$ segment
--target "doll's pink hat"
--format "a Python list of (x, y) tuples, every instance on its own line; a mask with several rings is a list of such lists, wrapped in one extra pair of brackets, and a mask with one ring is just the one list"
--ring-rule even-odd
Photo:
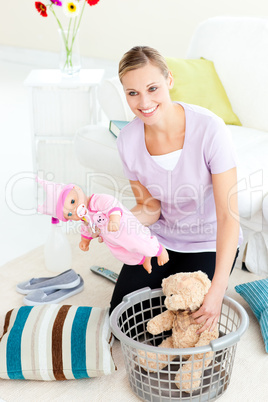
[(42, 180), (37, 175), (36, 180), (43, 188), (46, 194), (46, 198), (44, 204), (37, 207), (37, 211), (43, 214), (46, 214), (65, 222), (68, 220), (63, 217), (63, 208), (65, 200), (70, 191), (74, 188), (75, 184), (70, 184), (66, 185), (61, 183), (54, 183), (50, 181)]

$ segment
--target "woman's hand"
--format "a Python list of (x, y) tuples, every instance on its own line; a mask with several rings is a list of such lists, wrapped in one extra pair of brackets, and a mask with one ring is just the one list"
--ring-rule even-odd
[(113, 232), (117, 232), (119, 230), (120, 226), (121, 215), (115, 215), (111, 214), (109, 218), (108, 226), (107, 227), (108, 231)]
[(211, 286), (208, 292), (205, 297), (202, 305), (199, 310), (193, 313), (192, 316), (197, 324), (203, 324), (203, 326), (197, 331), (198, 335), (206, 330), (213, 331), (216, 326), (220, 316), (222, 304), (224, 293), (216, 287)]

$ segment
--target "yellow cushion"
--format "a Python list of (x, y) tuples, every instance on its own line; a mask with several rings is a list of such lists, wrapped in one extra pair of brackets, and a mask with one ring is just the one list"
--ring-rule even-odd
[(173, 75), (174, 79), (174, 86), (170, 91), (170, 96), (173, 101), (181, 101), (187, 103), (199, 105), (208, 109), (223, 119), (226, 124), (238, 125), (242, 125), (239, 119), (233, 111), (231, 105), (224, 88), (215, 69), (213, 62), (202, 58), (200, 59), (188, 59), (166, 58), (167, 64)]

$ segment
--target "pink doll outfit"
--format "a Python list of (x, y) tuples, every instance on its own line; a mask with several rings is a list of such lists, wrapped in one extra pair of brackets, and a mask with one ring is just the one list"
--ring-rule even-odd
[[(81, 235), (85, 238), (92, 239), (91, 232), (91, 223), (100, 229), (100, 235), (111, 251), (113, 255), (121, 261), (129, 265), (143, 264), (146, 256), (159, 256), (164, 248), (159, 243), (156, 237), (151, 235), (150, 230), (141, 224), (133, 214), (112, 196), (104, 194), (93, 194), (90, 199), (88, 207), (88, 212), (90, 223), (89, 227), (82, 217)], [(38, 205), (38, 212), (52, 216), (53, 222), (60, 220), (66, 223), (63, 213), (64, 202), (68, 194), (75, 187), (74, 183), (66, 185), (40, 179), (36, 176), (36, 181), (42, 186), (46, 194), (46, 198), (43, 205)], [(109, 232), (107, 228), (110, 214), (121, 214), (120, 227), (118, 232)], [(83, 212), (84, 205), (80, 205), (83, 216)]]
[[(91, 220), (100, 231), (100, 235), (103, 239), (104, 243), (107, 245), (114, 256), (125, 264), (132, 265), (143, 264), (146, 256), (152, 257), (160, 255), (163, 249), (155, 236), (151, 236), (151, 232), (147, 227), (143, 226), (133, 214), (112, 196), (104, 194), (93, 194), (89, 201), (88, 209)], [(108, 231), (109, 216), (112, 214), (117, 214), (121, 213), (120, 225), (119, 230), (115, 232)], [(90, 226), (87, 226), (82, 220), (81, 231), (81, 236), (87, 239), (92, 239), (90, 231)]]

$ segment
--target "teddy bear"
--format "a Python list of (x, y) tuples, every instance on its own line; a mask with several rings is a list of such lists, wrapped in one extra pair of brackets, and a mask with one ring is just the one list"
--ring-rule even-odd
[[(191, 316), (191, 314), (200, 308), (207, 293), (211, 285), (211, 282), (206, 274), (200, 271), (195, 272), (177, 273), (162, 280), (162, 286), (163, 292), (166, 297), (164, 302), (167, 310), (151, 319), (147, 324), (147, 331), (153, 335), (157, 335), (164, 331), (172, 330), (172, 335), (163, 341), (157, 347), (168, 348), (189, 348), (207, 345), (213, 340), (218, 338), (219, 334), (217, 326), (213, 331), (206, 330), (198, 335), (197, 330), (203, 326), (203, 324), (197, 324)], [(186, 361), (179, 370), (175, 377), (175, 382), (176, 386), (185, 392), (190, 392), (197, 389), (200, 385), (200, 378), (202, 374), (202, 370), (210, 364), (213, 352), (207, 352), (203, 362), (203, 353), (183, 357)], [(168, 360), (174, 360), (176, 355), (169, 356), (159, 353), (157, 357), (155, 353), (139, 350), (137, 360), (144, 369), (150, 372), (163, 369), (168, 364)], [(191, 381), (191, 372), (193, 369), (193, 381)], [(194, 357), (194, 364), (191, 363)]]

